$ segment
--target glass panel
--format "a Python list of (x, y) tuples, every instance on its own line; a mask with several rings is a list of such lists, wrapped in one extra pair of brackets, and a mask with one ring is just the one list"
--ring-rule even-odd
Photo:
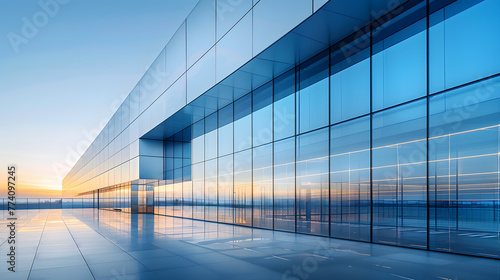
[(223, 156), (234, 153), (233, 152), (233, 123), (230, 123), (218, 129), (219, 148), (218, 153), (219, 151), (219, 156)]
[(193, 219), (204, 219), (204, 201), (205, 197), (204, 188), (204, 184), (205, 180), (204, 175), (204, 163), (200, 163), (192, 166), (193, 190)]
[[(184, 22), (172, 37), (165, 48), (166, 52), (166, 68), (167, 78), (166, 83), (168, 87), (177, 80), (186, 70), (186, 23)], [(131, 113), (131, 118), (133, 115)]]
[(414, 102), (390, 109), (373, 115), (373, 130), (372, 134), (373, 148), (372, 154), (373, 158), (372, 174), (373, 190), (373, 241), (382, 243), (421, 248), (426, 248), (426, 223), (427, 217), (426, 184), (426, 99)]
[(165, 181), (161, 181), (161, 184), (158, 189), (159, 189), (158, 197), (159, 201), (158, 203), (159, 207), (159, 214), (164, 215), (166, 214), (166, 188)]
[[(182, 202), (183, 198), (182, 173), (182, 168), (174, 170), (174, 175), (173, 196), (173, 216), (180, 217), (182, 217)], [(181, 174), (177, 177), (176, 173), (180, 173)]]
[(430, 237), (429, 244), (430, 248), (436, 250), (492, 257), (500, 257), (500, 243), (498, 237), (500, 229), (499, 204), (500, 196), (499, 179), (500, 169), (499, 165), (500, 159), (500, 99), (497, 93), (500, 89), (500, 78), (495, 78), (430, 97), (429, 136), (429, 163)]
[(192, 202), (193, 198), (192, 195), (193, 195), (191, 175), (191, 168), (192, 167), (188, 166), (183, 168), (183, 174), (182, 193), (183, 191), (182, 198), (182, 212), (183, 217), (188, 218), (192, 218)]
[(255, 227), (273, 229), (273, 148), (272, 144), (269, 144), (253, 149), (253, 226)]
[(273, 113), (274, 125), (273, 129), (274, 135), (274, 139), (277, 140), (283, 139), (295, 135), (295, 69), (292, 70), (275, 79), (274, 84), (274, 104)]
[(205, 220), (217, 222), (217, 159), (213, 159), (205, 162)]
[(229, 0), (217, 0), (217, 39), (220, 39), (227, 32), (251, 9), (252, 5), (252, 1), (248, 0), (239, 1)]
[(257, 146), (271, 142), (273, 137), (273, 105), (269, 105), (257, 111), (252, 114), (253, 134), (253, 146)]
[(274, 228), (278, 230), (290, 231), (295, 232), (295, 137), (290, 138), (280, 141), (274, 143)]
[(300, 133), (306, 132), (329, 125), (329, 81), (328, 77), (329, 73), (329, 56), (325, 53), (323, 53), (300, 66), (300, 90), (297, 95), (298, 103), (299, 120), (298, 124)]
[(331, 150), (330, 166), (331, 194), (331, 236), (341, 238), (366, 241), (370, 241), (370, 117), (363, 117), (358, 119), (353, 120), (331, 127), (331, 140), (330, 144)]
[(192, 101), (209, 89), (215, 84), (215, 72), (216, 62), (215, 49), (213, 48), (209, 51), (188, 70), (187, 77), (187, 103)]
[(202, 135), (192, 140), (192, 159), (193, 163), (198, 163), (204, 161), (205, 148), (204, 150), (205, 140), (204, 135)]
[(495, 35), (500, 22), (498, 15), (500, 8), (500, 2), (495, 0), (485, 0), (481, 1), (456, 1), (448, 6), (434, 13), (430, 16), (429, 43), (429, 58), (430, 92), (432, 93), (457, 86), (475, 80), (499, 73), (500, 69), (500, 37)]
[[(165, 108), (165, 116), (168, 117), (172, 115), (186, 104), (187, 97), (186, 96), (186, 75), (182, 75), (164, 94), (166, 95), (165, 100), (165, 104), (167, 104)], [(143, 132), (147, 132), (150, 128), (149, 126), (147, 130)]]
[(187, 66), (188, 68), (198, 60), (215, 42), (215, 0), (200, 0), (187, 18)]
[(253, 50), (254, 54), (258, 54), (285, 34), (302, 21), (312, 13), (312, 5), (311, 1), (297, 0), (261, 0), (254, 6), (253, 13)]
[(329, 170), (329, 128), (323, 129), (308, 133), (297, 137), (297, 163), (296, 167), (297, 203), (297, 232), (325, 235), (329, 235), (329, 178), (328, 174)]
[(213, 159), (217, 157), (217, 145), (218, 147), (217, 140), (217, 129), (205, 134), (205, 159), (208, 160)]
[[(426, 48), (426, 20), (421, 20), (392, 35), (381, 40), (373, 45), (372, 70), (372, 91), (373, 95), (372, 99), (374, 111), (378, 110), (402, 103), (426, 95), (426, 85), (427, 81), (426, 68), (427, 55)], [(392, 23), (388, 23), (389, 27), (385, 27), (372, 31), (379, 36), (374, 36), (374, 40), (379, 40), (384, 34), (384, 29), (391, 27)]]
[(364, 36), (359, 39), (362, 43), (354, 42), (332, 53), (331, 80), (330, 84), (331, 94), (331, 123), (334, 123), (370, 113), (370, 52), (369, 48), (361, 49), (363, 43), (370, 39)]
[(250, 148), (252, 143), (252, 115), (248, 115), (234, 122), (234, 151), (236, 152)]
[(275, 102), (273, 111), (274, 115), (273, 120), (274, 118), (274, 136), (275, 140), (283, 139), (295, 135), (295, 95), (293, 94), (286, 97)]
[[(235, 71), (245, 63), (252, 58), (252, 12), (243, 17), (217, 44), (216, 49), (217, 57), (216, 68), (216, 76), (217, 82), (219, 82)], [(237, 2), (242, 3), (249, 1), (230, 1), (235, 3)]]
[(218, 180), (218, 221), (226, 223), (233, 223), (233, 155), (228, 155), (230, 156), (220, 157), (218, 162), (219, 166), (218, 173), (219, 171)]
[(245, 151), (234, 154), (234, 220), (235, 224), (252, 226), (252, 150), (247, 150)]
[(167, 180), (166, 191), (166, 215), (173, 216), (174, 212), (173, 213), (174, 198), (174, 194), (173, 189), (174, 191), (173, 179), (171, 180)]

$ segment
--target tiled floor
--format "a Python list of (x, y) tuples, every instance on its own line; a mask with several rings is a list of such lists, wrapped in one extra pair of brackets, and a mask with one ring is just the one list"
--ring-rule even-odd
[(151, 215), (142, 215), (84, 209), (68, 210), (32, 210), (20, 211), (17, 259), (17, 273), (7, 272), (7, 231), (5, 217), (2, 217), (0, 233), (0, 279), (110, 279), (121, 280), (156, 279), (369, 279), (475, 279), (500, 279), (500, 261), (487, 259), (326, 238), (256, 229)]

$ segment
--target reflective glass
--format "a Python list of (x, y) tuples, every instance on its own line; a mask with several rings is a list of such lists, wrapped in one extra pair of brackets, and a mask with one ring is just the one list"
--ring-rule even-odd
[(234, 123), (234, 151), (236, 152), (250, 148), (251, 148), (252, 144), (252, 115), (247, 115), (247, 116), (237, 120)]
[(500, 22), (498, 15), (500, 8), (500, 2), (495, 0), (473, 1), (462, 1), (457, 1), (434, 13), (430, 17), (429, 40), (429, 60), (430, 92), (432, 93), (457, 86), (475, 80), (499, 73), (500, 69), (500, 37), (495, 35)]
[(295, 136), (281, 141), (274, 142), (274, 229), (295, 232)]
[(213, 159), (205, 162), (205, 220), (217, 222), (217, 159)]
[[(405, 102), (426, 95), (426, 85), (427, 81), (426, 68), (427, 55), (426, 30), (426, 20), (421, 20), (396, 33), (381, 40), (373, 45), (372, 70), (372, 109), (375, 111)], [(388, 27), (382, 27), (382, 30), (374, 30), (373, 32), (382, 36), (384, 28), (390, 28), (390, 23)], [(379, 40), (378, 36), (374, 36), (374, 40)]]
[(191, 12), (187, 18), (187, 68), (191, 67), (200, 57), (214, 45), (215, 41), (215, 0), (200, 0), (193, 10)]
[(295, 96), (296, 95), (292, 94), (275, 102), (273, 108), (273, 126), (274, 139), (277, 140), (283, 139), (295, 135)]
[(186, 75), (182, 75), (164, 94), (166, 94), (165, 104), (168, 104), (165, 108), (165, 116), (170, 116), (176, 112), (179, 108), (183, 107), (186, 103), (187, 98), (186, 95)]
[(219, 141), (218, 144), (219, 149), (218, 150), (219, 156), (223, 156), (234, 153), (233, 152), (233, 123), (230, 123), (218, 129), (218, 137)]
[(218, 222), (229, 223), (233, 223), (233, 155), (227, 155), (229, 156), (220, 157), (218, 161), (219, 166), (218, 169)]
[(204, 219), (204, 180), (205, 182), (204, 173), (204, 163), (200, 163), (198, 164), (194, 164), (192, 168), (193, 188), (193, 219)]
[[(242, 65), (252, 58), (252, 14), (250, 13), (243, 18), (217, 43), (216, 50), (217, 55), (216, 60), (216, 79), (218, 83), (236, 70)], [(235, 3), (239, 2), (241, 3), (248, 2), (248, 0), (244, 1), (229, 1)]]
[(300, 66), (300, 90), (297, 95), (298, 105), (298, 124), (300, 133), (302, 133), (323, 127), (329, 124), (329, 81), (328, 77), (329, 73), (329, 56), (323, 53)]
[(174, 195), (173, 188), (174, 190), (173, 180), (167, 180), (166, 191), (166, 209), (165, 214), (171, 216), (173, 216), (174, 212), (173, 211), (174, 199)]
[(426, 223), (427, 217), (426, 180), (427, 176), (426, 165), (426, 100), (421, 100), (396, 107), (373, 115), (373, 125), (372, 137), (373, 149), (372, 153), (373, 161), (372, 181), (373, 187), (373, 242), (396, 244), (402, 246), (426, 248)]
[(215, 49), (213, 48), (209, 51), (188, 70), (187, 75), (187, 103), (192, 101), (212, 87), (215, 83), (215, 65), (216, 61), (215, 56)]
[(165, 48), (166, 54), (166, 85), (169, 86), (181, 76), (186, 70), (186, 26), (185, 21), (178, 29), (172, 37), (168, 43)]
[(370, 111), (370, 50), (366, 49), (346, 57), (346, 53), (354, 52), (350, 49), (360, 49), (354, 42), (352, 45), (345, 46), (332, 54), (331, 78), (330, 83), (331, 101), (331, 124), (369, 113)]
[(256, 227), (273, 229), (273, 147), (271, 143), (267, 145), (261, 146), (253, 149), (253, 226)]
[(204, 135), (198, 137), (193, 139), (191, 143), (192, 143), (192, 159), (193, 163), (198, 163), (204, 161), (205, 148), (204, 150), (205, 140)]
[(370, 241), (370, 117), (363, 117), (340, 124), (331, 127), (331, 135), (330, 146), (331, 152), (330, 165), (331, 197), (330, 201), (331, 205), (331, 236), (341, 238), (368, 241)]
[(191, 168), (192, 167), (188, 166), (183, 168), (183, 173), (182, 194), (182, 216), (186, 218), (192, 218), (193, 192), (193, 187), (191, 175)]
[(173, 211), (172, 215), (178, 217), (182, 217), (182, 209), (183, 193), (182, 172), (182, 168), (174, 170), (174, 174), (179, 173), (181, 174), (179, 178), (174, 179), (173, 192)]
[(295, 134), (295, 86), (296, 83), (295, 78), (295, 69), (293, 69), (278, 77), (274, 81), (274, 99), (273, 118), (274, 122), (273, 125), (274, 139), (277, 140), (289, 137)]
[(430, 97), (429, 105), (429, 204), (430, 248), (436, 250), (494, 257), (499, 257), (500, 243), (497, 237), (500, 228), (499, 213), (500, 190), (499, 186), (500, 138), (500, 97), (495, 93), (500, 91), (500, 78), (495, 78)]
[(329, 136), (329, 128), (323, 129), (304, 134), (297, 137), (296, 179), (297, 191), (297, 232), (308, 233), (319, 235), (329, 235), (329, 178), (328, 174), (329, 170), (329, 152), (328, 148)]
[(234, 223), (242, 225), (252, 226), (252, 150), (247, 150), (234, 154)]
[(217, 157), (217, 149), (218, 145), (217, 138), (217, 130), (213, 130), (205, 135), (205, 159), (208, 160), (212, 159)]
[(230, 0), (217, 0), (217, 39), (220, 39), (227, 32), (251, 9), (252, 5), (252, 0), (242, 0), (238, 1)]
[(273, 137), (273, 105), (269, 105), (257, 111), (252, 114), (253, 136), (253, 146), (259, 146), (263, 144), (270, 143)]
[(312, 13), (312, 5), (311, 1), (297, 0), (260, 0), (255, 6), (253, 10), (253, 46), (254, 54), (258, 54), (289, 31)]

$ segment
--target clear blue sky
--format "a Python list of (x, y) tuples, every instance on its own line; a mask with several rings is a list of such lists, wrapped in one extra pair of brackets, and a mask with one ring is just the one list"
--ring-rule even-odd
[[(27, 190), (30, 186), (56, 188), (60, 186), (63, 175), (60, 169), (75, 157), (74, 152), (78, 152), (85, 143), (86, 133), (99, 128), (100, 123), (109, 120), (118, 104), (124, 99), (198, 1), (194, 0), (74, 0), (40, 0), (45, 3), (59, 3), (44, 9), (36, 0), (0, 0), (0, 135), (0, 186), (4, 183), (4, 168), (11, 163), (17, 163), (21, 182)], [(59, 166), (58, 172), (54, 171), (54, 166)], [(3, 186), (0, 195), (4, 194)]]

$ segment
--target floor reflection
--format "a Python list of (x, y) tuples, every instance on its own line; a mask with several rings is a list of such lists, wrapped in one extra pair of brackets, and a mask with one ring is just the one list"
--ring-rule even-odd
[(28, 210), (18, 211), (18, 227), (17, 272), (7, 272), (6, 255), (8, 251), (6, 217), (2, 216), (0, 235), (0, 258), (1, 262), (0, 279), (192, 279), (196, 278), (205, 279), (500, 279), (500, 261), (489, 259), (411, 249), (266, 230), (154, 215), (117, 212), (89, 209), (65, 209), (61, 210)]

